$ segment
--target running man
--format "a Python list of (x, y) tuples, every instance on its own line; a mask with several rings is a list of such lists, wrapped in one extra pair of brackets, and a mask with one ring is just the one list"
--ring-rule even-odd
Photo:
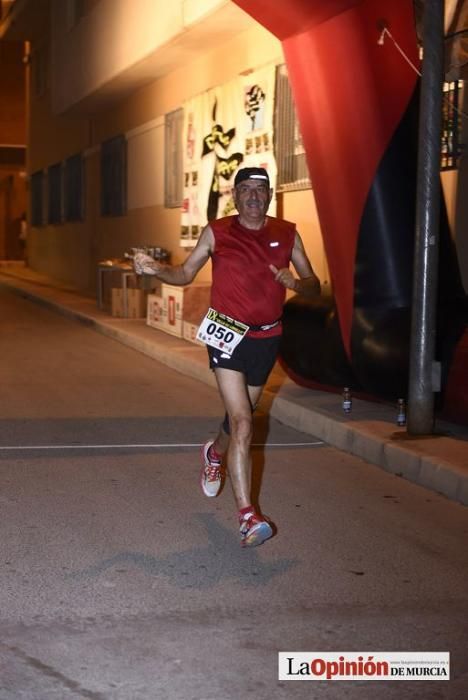
[[(208, 260), (212, 260), (211, 308), (201, 325), (199, 332), (207, 344), (210, 366), (214, 371), (219, 391), (226, 413), (217, 437), (204, 445), (201, 487), (206, 496), (215, 497), (221, 492), (225, 476), (222, 458), (226, 457), (234, 495), (238, 510), (242, 546), (258, 546), (273, 535), (272, 524), (257, 511), (251, 499), (251, 459), (250, 450), (253, 427), (252, 415), (276, 360), (282, 331), (281, 315), (287, 289), (310, 295), (320, 295), (320, 283), (305, 252), (302, 241), (293, 223), (266, 215), (273, 195), (265, 168), (247, 167), (238, 171), (235, 178), (233, 196), (238, 214), (210, 222), (203, 230), (195, 248), (182, 265), (164, 265), (141, 253), (135, 255), (134, 264), (136, 273), (155, 274), (161, 281), (175, 285), (189, 285)], [(298, 277), (288, 268), (291, 261)]]

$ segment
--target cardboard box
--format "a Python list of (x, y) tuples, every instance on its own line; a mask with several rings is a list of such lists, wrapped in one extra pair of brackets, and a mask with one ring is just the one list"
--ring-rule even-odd
[(165, 331), (178, 337), (182, 337), (182, 311), (185, 288), (178, 286), (170, 285), (163, 283), (162, 288), (163, 307), (164, 327)]
[(211, 283), (200, 283), (189, 286), (184, 297), (182, 310), (183, 324), (183, 335), (184, 339), (204, 347), (204, 343), (196, 339), (198, 328), (210, 305), (211, 287)]
[(163, 301), (162, 296), (149, 294), (147, 298), (147, 314), (146, 321), (149, 326), (163, 330), (162, 326), (163, 324)]
[(114, 317), (123, 317), (123, 289), (119, 287), (120, 288), (111, 288), (111, 315)]
[(138, 287), (146, 292), (154, 295), (161, 296), (162, 294), (162, 283), (159, 279), (152, 275), (142, 275), (138, 277)]
[(148, 295), (147, 302), (147, 325), (170, 334), (182, 337), (182, 320), (175, 317), (175, 301), (171, 295), (164, 297), (156, 295)]
[(128, 318), (144, 318), (146, 313), (146, 293), (142, 290), (135, 288), (127, 288), (127, 312), (125, 316), (124, 292), (123, 288), (119, 287), (111, 289), (111, 313), (113, 317)]
[(188, 341), (197, 344), (201, 346), (205, 346), (205, 343), (199, 340), (197, 340), (196, 335), (198, 330), (199, 324), (193, 324), (187, 321), (183, 321), (183, 338)]
[[(210, 283), (199, 283), (183, 287), (162, 283), (161, 295), (149, 295), (147, 309), (147, 324), (178, 337), (184, 337), (183, 329), (185, 322), (197, 328), (209, 307), (210, 291), (211, 287)], [(191, 339), (193, 332), (188, 326), (186, 331)]]
[(182, 307), (182, 318), (184, 322), (199, 325), (206, 313), (210, 305), (211, 287), (211, 283), (196, 283), (184, 288)]
[(140, 319), (145, 317), (147, 304), (146, 297), (147, 296), (144, 290), (135, 288), (127, 289), (127, 318)]

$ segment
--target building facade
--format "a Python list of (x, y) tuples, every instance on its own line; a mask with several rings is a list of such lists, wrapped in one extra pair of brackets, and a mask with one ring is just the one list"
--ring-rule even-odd
[[(92, 295), (95, 291), (97, 265), (100, 260), (122, 256), (125, 251), (142, 245), (159, 246), (170, 250), (172, 262), (182, 263), (188, 251), (180, 242), (182, 200), (174, 191), (174, 143), (168, 125), (190, 99), (268, 65), (277, 71), (284, 61), (280, 42), (231, 2), (224, 0), (131, 0), (19, 0), (10, 4), (2, 23), (3, 38), (28, 41), (27, 77), (29, 220), (28, 258), (33, 268)], [(328, 284), (328, 272), (310, 183), (286, 183), (277, 196), (277, 211), (284, 217), (296, 222), (325, 289)], [(209, 267), (200, 273), (200, 280), (210, 279)], [(176, 176), (182, 182), (183, 173), (177, 171)]]

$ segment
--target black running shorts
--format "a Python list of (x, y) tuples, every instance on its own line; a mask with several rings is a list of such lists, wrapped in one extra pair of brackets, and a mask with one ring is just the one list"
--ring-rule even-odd
[(222, 368), (231, 369), (243, 373), (249, 386), (264, 386), (277, 358), (281, 335), (266, 338), (244, 337), (231, 356), (221, 350), (219, 350), (207, 345), (211, 369)]

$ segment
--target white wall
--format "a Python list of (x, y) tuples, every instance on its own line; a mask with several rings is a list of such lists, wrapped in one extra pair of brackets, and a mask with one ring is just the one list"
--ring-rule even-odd
[(315, 272), (321, 281), (322, 293), (331, 294), (331, 284), (328, 266), (324, 250), (322, 236), (314, 197), (312, 189), (293, 192), (286, 192), (281, 195), (283, 199), (282, 214), (284, 219), (294, 222), (301, 237)]
[(117, 75), (152, 51), (155, 47), (181, 29), (182, 19), (181, 0), (166, 2), (160, 0), (101, 0), (91, 12), (83, 17), (76, 26), (70, 28), (67, 3), (62, 0), (54, 0), (52, 9), (53, 75), (53, 101), (55, 111), (59, 113), (98, 89)]
[(126, 0), (101, 0), (72, 27), (67, 3), (63, 0), (53, 0), (52, 10), (53, 96), (53, 111), (59, 115), (94, 94), (101, 93), (100, 100), (111, 95), (121, 97), (138, 82), (142, 84), (168, 72), (175, 67), (182, 57), (186, 61), (203, 52), (205, 46), (222, 40), (228, 28), (226, 24), (231, 18), (233, 31), (252, 22), (237, 6), (227, 0)]
[(128, 177), (128, 191), (127, 206), (128, 210), (160, 205), (164, 205), (164, 119), (160, 118), (127, 133)]

